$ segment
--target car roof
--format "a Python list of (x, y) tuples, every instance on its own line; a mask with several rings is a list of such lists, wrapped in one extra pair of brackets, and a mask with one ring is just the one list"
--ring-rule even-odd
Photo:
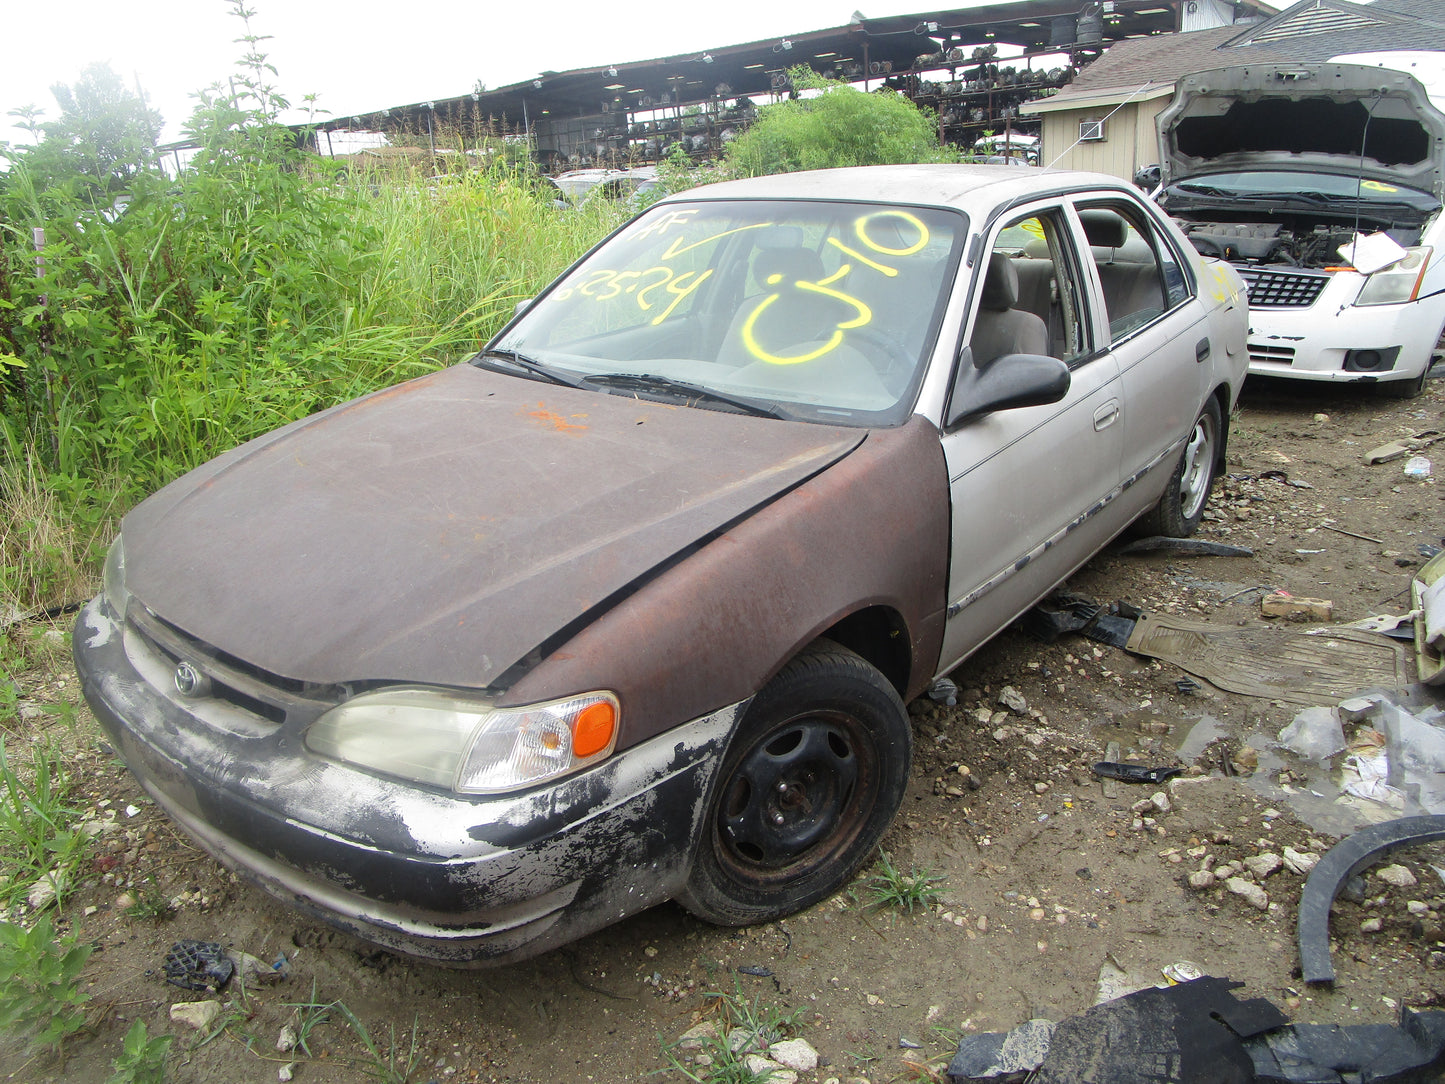
[(724, 182), (680, 192), (663, 203), (721, 199), (822, 199), (952, 206), (992, 204), (1036, 194), (1095, 189), (1129, 190), (1129, 186), (1118, 178), (1099, 173), (1053, 170), (1017, 165), (951, 164), (947, 165), (901, 165), (854, 167), (782, 174)]

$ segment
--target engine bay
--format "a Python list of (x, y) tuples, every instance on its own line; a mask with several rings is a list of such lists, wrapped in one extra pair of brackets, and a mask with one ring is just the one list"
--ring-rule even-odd
[(1292, 217), (1282, 222), (1251, 222), (1175, 220), (1197, 251), (1203, 255), (1246, 265), (1280, 265), (1314, 269), (1337, 266), (1344, 262), (1338, 250), (1350, 243), (1357, 231), (1366, 234), (1382, 230), (1403, 247), (1418, 244), (1421, 232), (1418, 228), (1402, 228), (1361, 219), (1357, 227), (1354, 223), (1322, 222)]

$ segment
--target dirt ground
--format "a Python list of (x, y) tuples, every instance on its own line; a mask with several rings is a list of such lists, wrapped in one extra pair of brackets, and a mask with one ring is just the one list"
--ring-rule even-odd
[[(869, 908), (861, 885), (787, 921), (742, 931), (710, 928), (667, 904), (530, 963), (490, 971), (454, 972), (380, 952), (304, 918), (233, 878), (170, 826), (111, 755), (89, 715), (33, 718), (8, 744), (41, 734), (67, 743), (82, 783), (74, 804), (113, 826), (99, 836), (88, 882), (65, 904), (64, 925), (96, 948), (83, 974), (93, 1023), (57, 1057), (0, 1046), (4, 1080), (104, 1082), (131, 1020), (173, 1036), (169, 1081), (270, 1082), (292, 1060), (297, 1082), (362, 1080), (374, 1062), (336, 1012), (310, 1034), (311, 1059), (278, 1053), (275, 1038), (300, 1001), (341, 1001), (364, 1023), (380, 1054), (415, 1052), (411, 1081), (673, 1081), (662, 1047), (717, 1008), (716, 990), (797, 1012), (797, 1031), (823, 1058), (803, 1080), (931, 1080), (963, 1032), (1008, 1029), (1032, 1017), (1062, 1018), (1094, 1004), (1102, 967), (1159, 982), (1159, 969), (1182, 961), (1246, 984), (1239, 996), (1266, 996), (1300, 1022), (1393, 1023), (1399, 1005), (1445, 1005), (1445, 886), (1418, 849), (1399, 855), (1419, 884), (1397, 888), (1368, 877), (1363, 899), (1336, 905), (1335, 989), (1306, 988), (1299, 978), (1293, 926), (1303, 877), (1284, 869), (1262, 878), (1265, 911), (1222, 888), (1191, 889), (1191, 871), (1286, 848), (1323, 854), (1361, 811), (1338, 803), (1327, 773), (1271, 746), (1299, 706), (1180, 685), (1183, 671), (1073, 636), (1046, 646), (1011, 628), (957, 671), (958, 706), (914, 703), (915, 773), (902, 811), (883, 844), (895, 865), (941, 875), (942, 904), (910, 914)], [(1232, 424), (1228, 466), (1199, 537), (1251, 547), (1254, 557), (1101, 554), (1069, 583), (1075, 593), (1214, 623), (1261, 626), (1261, 586), (1332, 600), (1337, 623), (1408, 609), (1406, 588), (1423, 546), (1442, 544), (1445, 486), (1407, 479), (1400, 462), (1363, 466), (1368, 448), (1441, 424), (1445, 381), (1435, 379), (1418, 401), (1396, 402), (1344, 388), (1250, 384)], [(172, 1003), (202, 998), (166, 984), (159, 970), (169, 945), (182, 937), (225, 942), (268, 961), (285, 952), (292, 976), (279, 984), (223, 992), (231, 1024), (210, 1040), (168, 1018)], [(1090, 769), (1114, 741), (1126, 759), (1190, 768), (1166, 787), (1120, 785), (1111, 799)], [(60, 663), (52, 673), (26, 675), (26, 699), (75, 701), (75, 676)], [(1168, 795), (1168, 812), (1132, 809), (1160, 789)], [(1025, 698), (1023, 715), (999, 705), (1005, 685)], [(1432, 449), (1437, 475), (1445, 468), (1444, 443)], [(1246, 768), (1226, 777), (1226, 759)]]

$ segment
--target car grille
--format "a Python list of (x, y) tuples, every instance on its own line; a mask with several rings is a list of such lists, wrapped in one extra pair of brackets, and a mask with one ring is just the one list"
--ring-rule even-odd
[(1294, 361), (1295, 351), (1293, 347), (1267, 345), (1256, 343), (1248, 343), (1249, 362), (1259, 362), (1289, 365)]
[(1246, 284), (1249, 306), (1254, 307), (1308, 307), (1314, 303), (1329, 280), (1329, 274), (1291, 271), (1269, 271), (1256, 268), (1237, 268)]
[[(339, 699), (339, 690), (317, 687), (269, 673), (218, 651), (170, 624), (133, 601), (126, 622), (129, 644), (146, 657), (142, 672), (165, 695), (186, 705), (197, 716), (232, 730), (239, 719), (250, 733), (273, 731), (289, 721), (306, 725)], [(181, 697), (174, 687), (174, 673), (183, 660), (210, 682), (203, 696)], [(132, 652), (132, 662), (142, 662)]]

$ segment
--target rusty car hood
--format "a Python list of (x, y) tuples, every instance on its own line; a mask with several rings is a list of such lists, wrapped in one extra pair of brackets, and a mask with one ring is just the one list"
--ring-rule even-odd
[(670, 559), (837, 461), (863, 442), (867, 431), (738, 415), (574, 390), (459, 365), (315, 415), (239, 447), (170, 484), (134, 509), (124, 520), (127, 586), (134, 598), (168, 622), (220, 651), (283, 677), (317, 683), (377, 680), (485, 687), (543, 642), (608, 606)]

